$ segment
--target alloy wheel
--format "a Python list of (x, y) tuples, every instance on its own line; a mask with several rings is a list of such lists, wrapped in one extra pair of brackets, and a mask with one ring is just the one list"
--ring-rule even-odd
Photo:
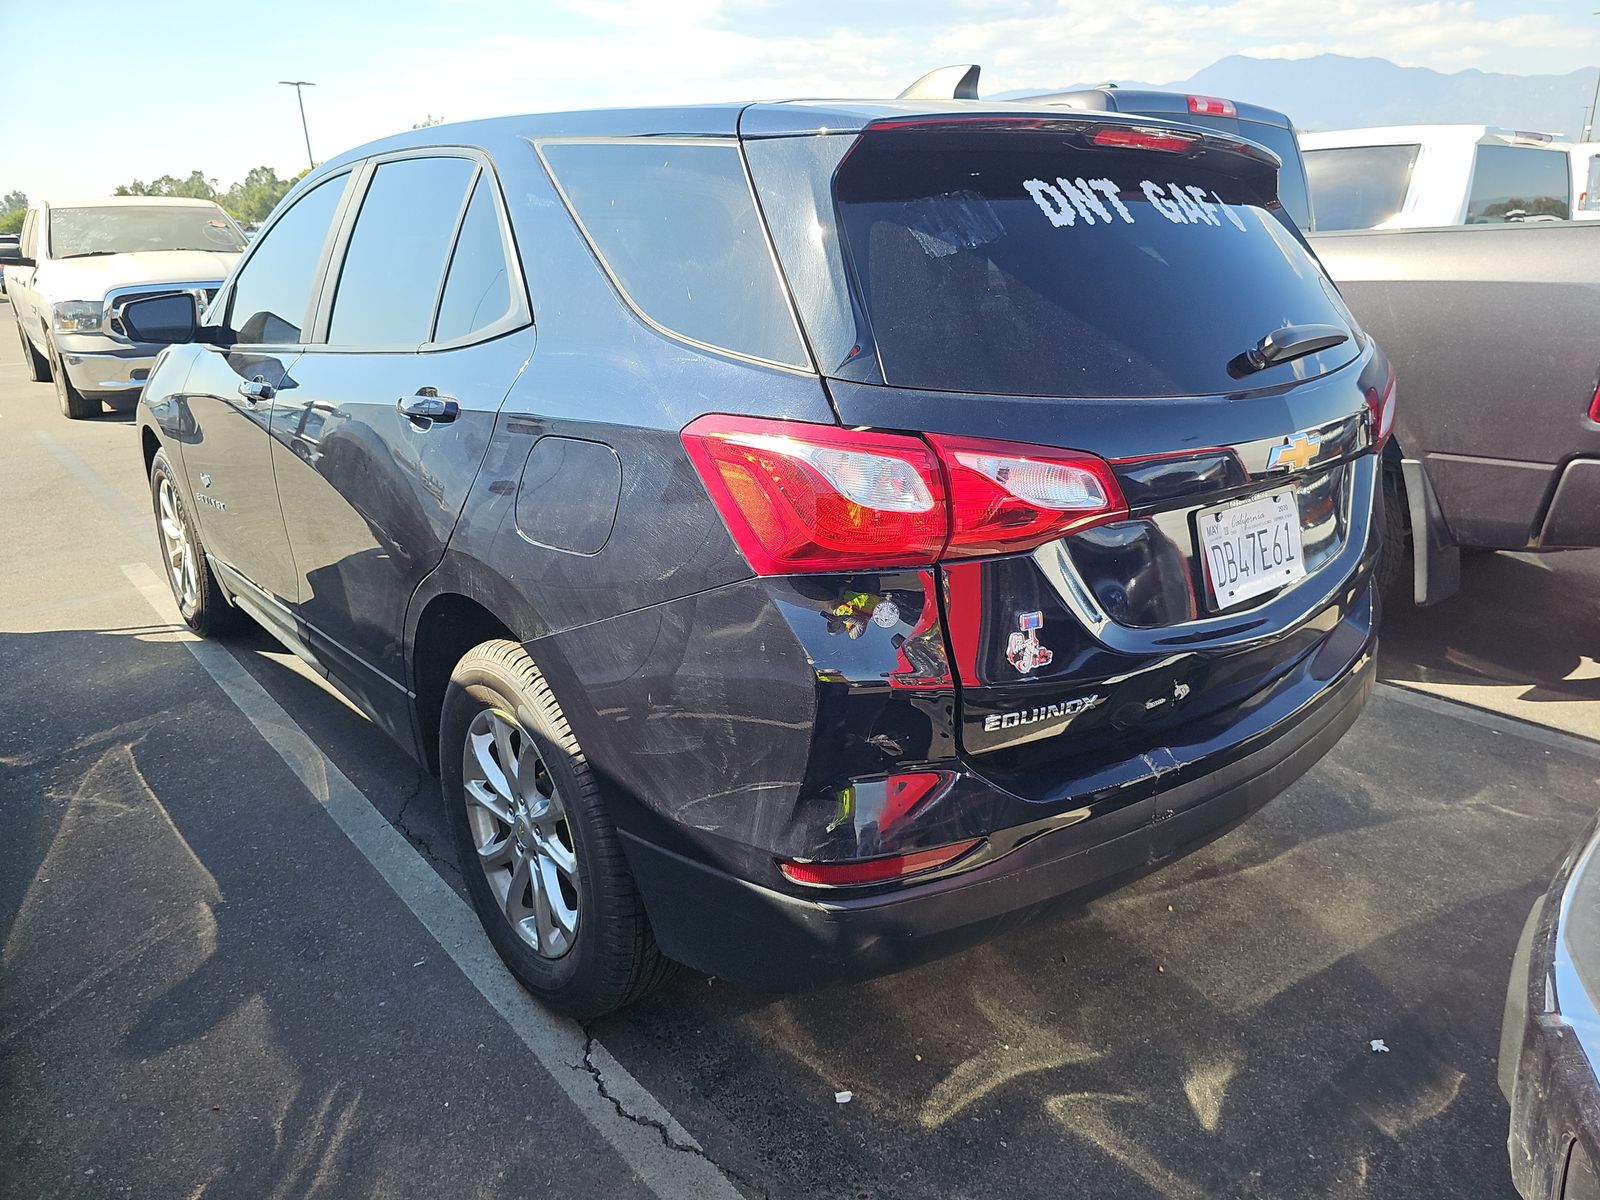
[(468, 726), (463, 753), (463, 789), (469, 828), (479, 861), (504, 914), (521, 939), (544, 958), (556, 959), (568, 952), (574, 943), (579, 925), (579, 869), (571, 824), (561, 794), (535, 743), (513, 715), (499, 708), (484, 708)]
[(158, 524), (170, 581), (181, 608), (186, 614), (194, 608), (198, 592), (198, 581), (193, 546), (186, 526), (181, 515), (179, 503), (170, 479), (163, 474), (158, 487)]

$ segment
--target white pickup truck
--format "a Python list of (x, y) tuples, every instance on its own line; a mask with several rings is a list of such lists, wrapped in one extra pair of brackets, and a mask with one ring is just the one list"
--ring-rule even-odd
[(160, 346), (137, 343), (125, 335), (120, 319), (121, 307), (134, 298), (187, 290), (204, 307), (234, 264), (246, 242), (236, 223), (211, 201), (151, 197), (115, 197), (72, 203), (41, 203), (26, 214), (19, 246), (0, 250), (25, 361), (33, 381), (53, 380), (62, 413), (72, 419), (100, 413), (102, 403), (119, 410), (132, 408)]
[(1569, 220), (1574, 206), (1573, 174), (1568, 146), (1548, 135), (1477, 125), (1421, 125), (1355, 129), (1301, 135), (1300, 140), (1319, 230), (1426, 228), (1462, 225)]

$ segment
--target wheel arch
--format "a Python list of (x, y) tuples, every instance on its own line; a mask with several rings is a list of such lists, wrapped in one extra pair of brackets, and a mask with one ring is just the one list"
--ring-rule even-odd
[(438, 746), (440, 721), (445, 693), (455, 666), (468, 651), (483, 642), (500, 639), (522, 641), (505, 620), (477, 600), (457, 591), (438, 591), (421, 605), (411, 630), (409, 642), (417, 744), (423, 764), (436, 775), (439, 770)]
[(141, 424), (141, 441), (145, 474), (147, 480), (151, 472), (154, 458), (162, 449), (162, 443), (152, 427), (147, 424)]

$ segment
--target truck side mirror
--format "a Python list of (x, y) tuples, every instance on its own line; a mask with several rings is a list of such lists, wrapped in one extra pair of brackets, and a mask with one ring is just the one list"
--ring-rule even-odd
[(163, 345), (187, 343), (196, 340), (199, 329), (199, 312), (194, 296), (188, 293), (172, 293), (132, 300), (120, 308), (120, 319), (126, 335), (135, 342)]

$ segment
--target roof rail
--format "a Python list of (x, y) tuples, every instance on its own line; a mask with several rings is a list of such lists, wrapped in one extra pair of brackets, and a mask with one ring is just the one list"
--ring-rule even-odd
[(981, 66), (974, 64), (958, 64), (941, 67), (928, 72), (919, 78), (899, 94), (899, 99), (978, 99), (977, 85)]

